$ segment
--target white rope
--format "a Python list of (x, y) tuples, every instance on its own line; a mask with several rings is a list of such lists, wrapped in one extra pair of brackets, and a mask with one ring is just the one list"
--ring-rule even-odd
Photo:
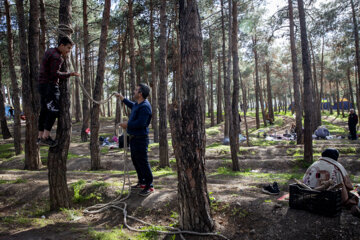
[[(131, 183), (129, 175), (128, 164), (127, 166), (128, 161), (127, 148), (128, 150), (127, 143), (127, 133), (125, 129), (123, 134), (124, 138), (124, 151), (123, 155), (124, 163), (124, 167), (123, 184), (122, 189), (120, 195), (113, 200), (105, 204), (97, 204), (93, 206), (87, 208), (82, 212), (85, 214), (95, 214), (100, 213), (111, 208), (113, 208), (123, 211), (123, 218), (124, 224), (129, 230), (137, 232), (148, 232), (148, 230), (140, 230), (132, 227), (127, 224), (127, 218), (128, 218), (141, 223), (145, 225), (151, 226), (155, 226), (142, 220), (127, 214), (127, 204), (125, 201), (130, 197), (131, 193)], [(158, 233), (163, 234), (179, 234), (182, 240), (186, 240), (182, 234), (187, 234), (205, 236), (216, 236), (220, 237), (224, 239), (229, 239), (223, 235), (215, 233), (203, 233), (192, 231), (183, 231), (177, 228), (166, 226), (162, 226), (171, 231), (165, 231), (153, 230)], [(128, 183), (129, 189), (127, 196), (123, 196), (126, 183), (126, 178), (128, 179)], [(117, 206), (122, 204), (124, 207)]]

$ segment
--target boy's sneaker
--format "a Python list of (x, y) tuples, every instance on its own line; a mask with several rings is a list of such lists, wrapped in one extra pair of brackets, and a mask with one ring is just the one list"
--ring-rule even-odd
[(55, 147), (57, 145), (57, 141), (54, 141), (49, 135), (49, 137), (45, 139), (41, 139), (39, 145), (47, 146), (51, 147)]
[[(270, 185), (266, 185), (268, 186), (264, 186), (262, 189), (262, 193), (263, 192), (270, 195), (278, 195), (280, 192), (278, 188), (274, 189), (274, 187)], [(277, 183), (276, 186), (277, 188)]]
[(143, 189), (147, 186), (144, 184), (136, 183), (138, 184), (131, 186), (131, 189)]
[(148, 188), (145, 188), (137, 194), (141, 195), (139, 196), (147, 196), (154, 192), (154, 188), (152, 187)]

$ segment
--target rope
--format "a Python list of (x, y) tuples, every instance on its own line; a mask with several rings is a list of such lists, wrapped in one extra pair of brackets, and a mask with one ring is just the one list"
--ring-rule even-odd
[[(137, 232), (148, 232), (148, 230), (140, 230), (132, 227), (127, 224), (127, 220), (128, 218), (141, 223), (145, 225), (151, 226), (155, 226), (142, 220), (127, 214), (127, 203), (125, 202), (131, 195), (131, 183), (129, 175), (128, 164), (127, 166), (128, 160), (127, 149), (127, 133), (124, 129), (124, 151), (123, 155), (124, 163), (124, 167), (123, 184), (121, 192), (118, 197), (111, 201), (105, 204), (97, 204), (84, 209), (83, 214), (95, 214), (100, 213), (111, 208), (113, 208), (123, 211), (123, 218), (124, 224), (129, 230)], [(182, 240), (186, 240), (182, 234), (187, 234), (205, 236), (216, 236), (228, 240), (228, 238), (221, 234), (213, 233), (203, 233), (192, 231), (183, 231), (177, 228), (167, 226), (163, 226), (171, 231), (160, 231), (156, 230), (157, 233), (164, 234), (179, 234)], [(126, 177), (128, 181), (129, 190), (127, 196), (123, 196), (126, 183)], [(123, 207), (117, 206), (119, 205), (123, 205)]]

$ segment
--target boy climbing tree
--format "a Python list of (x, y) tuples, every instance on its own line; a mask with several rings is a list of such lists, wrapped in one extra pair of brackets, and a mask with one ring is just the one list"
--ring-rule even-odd
[(38, 144), (53, 147), (57, 145), (57, 142), (51, 138), (50, 133), (55, 121), (59, 114), (59, 100), (60, 98), (59, 81), (64, 80), (72, 76), (80, 76), (80, 74), (75, 72), (65, 72), (63, 69), (63, 65), (67, 56), (70, 52), (74, 43), (69, 37), (61, 37), (57, 48), (49, 48), (45, 53), (40, 67), (39, 80), (39, 88), (41, 107), (38, 129), (39, 130), (38, 139)]

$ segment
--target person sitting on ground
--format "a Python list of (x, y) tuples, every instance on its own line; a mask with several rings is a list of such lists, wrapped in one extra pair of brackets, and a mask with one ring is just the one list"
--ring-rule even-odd
[(358, 117), (355, 112), (354, 109), (350, 109), (350, 111), (348, 119), (348, 125), (350, 133), (350, 139), (352, 140), (356, 140), (357, 138), (356, 130), (356, 126), (358, 123)]
[(351, 213), (356, 217), (360, 217), (360, 210), (358, 206), (359, 200), (357, 196), (350, 192), (353, 188), (351, 181), (347, 172), (343, 166), (337, 161), (339, 154), (338, 150), (329, 148), (322, 152), (320, 159), (312, 164), (307, 170), (303, 178), (303, 183), (312, 188), (318, 190), (326, 190), (331, 186), (335, 186), (341, 183), (341, 190), (342, 204), (349, 209), (351, 209)]
[(325, 127), (323, 126), (319, 126), (315, 131), (315, 133), (314, 133), (318, 139), (319, 138), (326, 139), (326, 137), (330, 135), (330, 134), (329, 130)]
[(41, 64), (38, 78), (39, 82), (38, 89), (39, 87), (40, 101), (41, 106), (38, 127), (38, 139), (37, 143), (40, 145), (46, 145), (52, 147), (56, 146), (57, 142), (50, 137), (50, 133), (55, 121), (59, 114), (60, 108), (59, 104), (60, 98), (59, 82), (61, 78), (62, 82), (71, 76), (80, 76), (80, 74), (75, 72), (64, 72), (63, 69), (65, 59), (69, 54), (74, 44), (70, 38), (66, 37), (61, 37), (57, 48), (49, 48), (45, 53)]
[(296, 134), (296, 125), (294, 123), (291, 125), (290, 134)]

